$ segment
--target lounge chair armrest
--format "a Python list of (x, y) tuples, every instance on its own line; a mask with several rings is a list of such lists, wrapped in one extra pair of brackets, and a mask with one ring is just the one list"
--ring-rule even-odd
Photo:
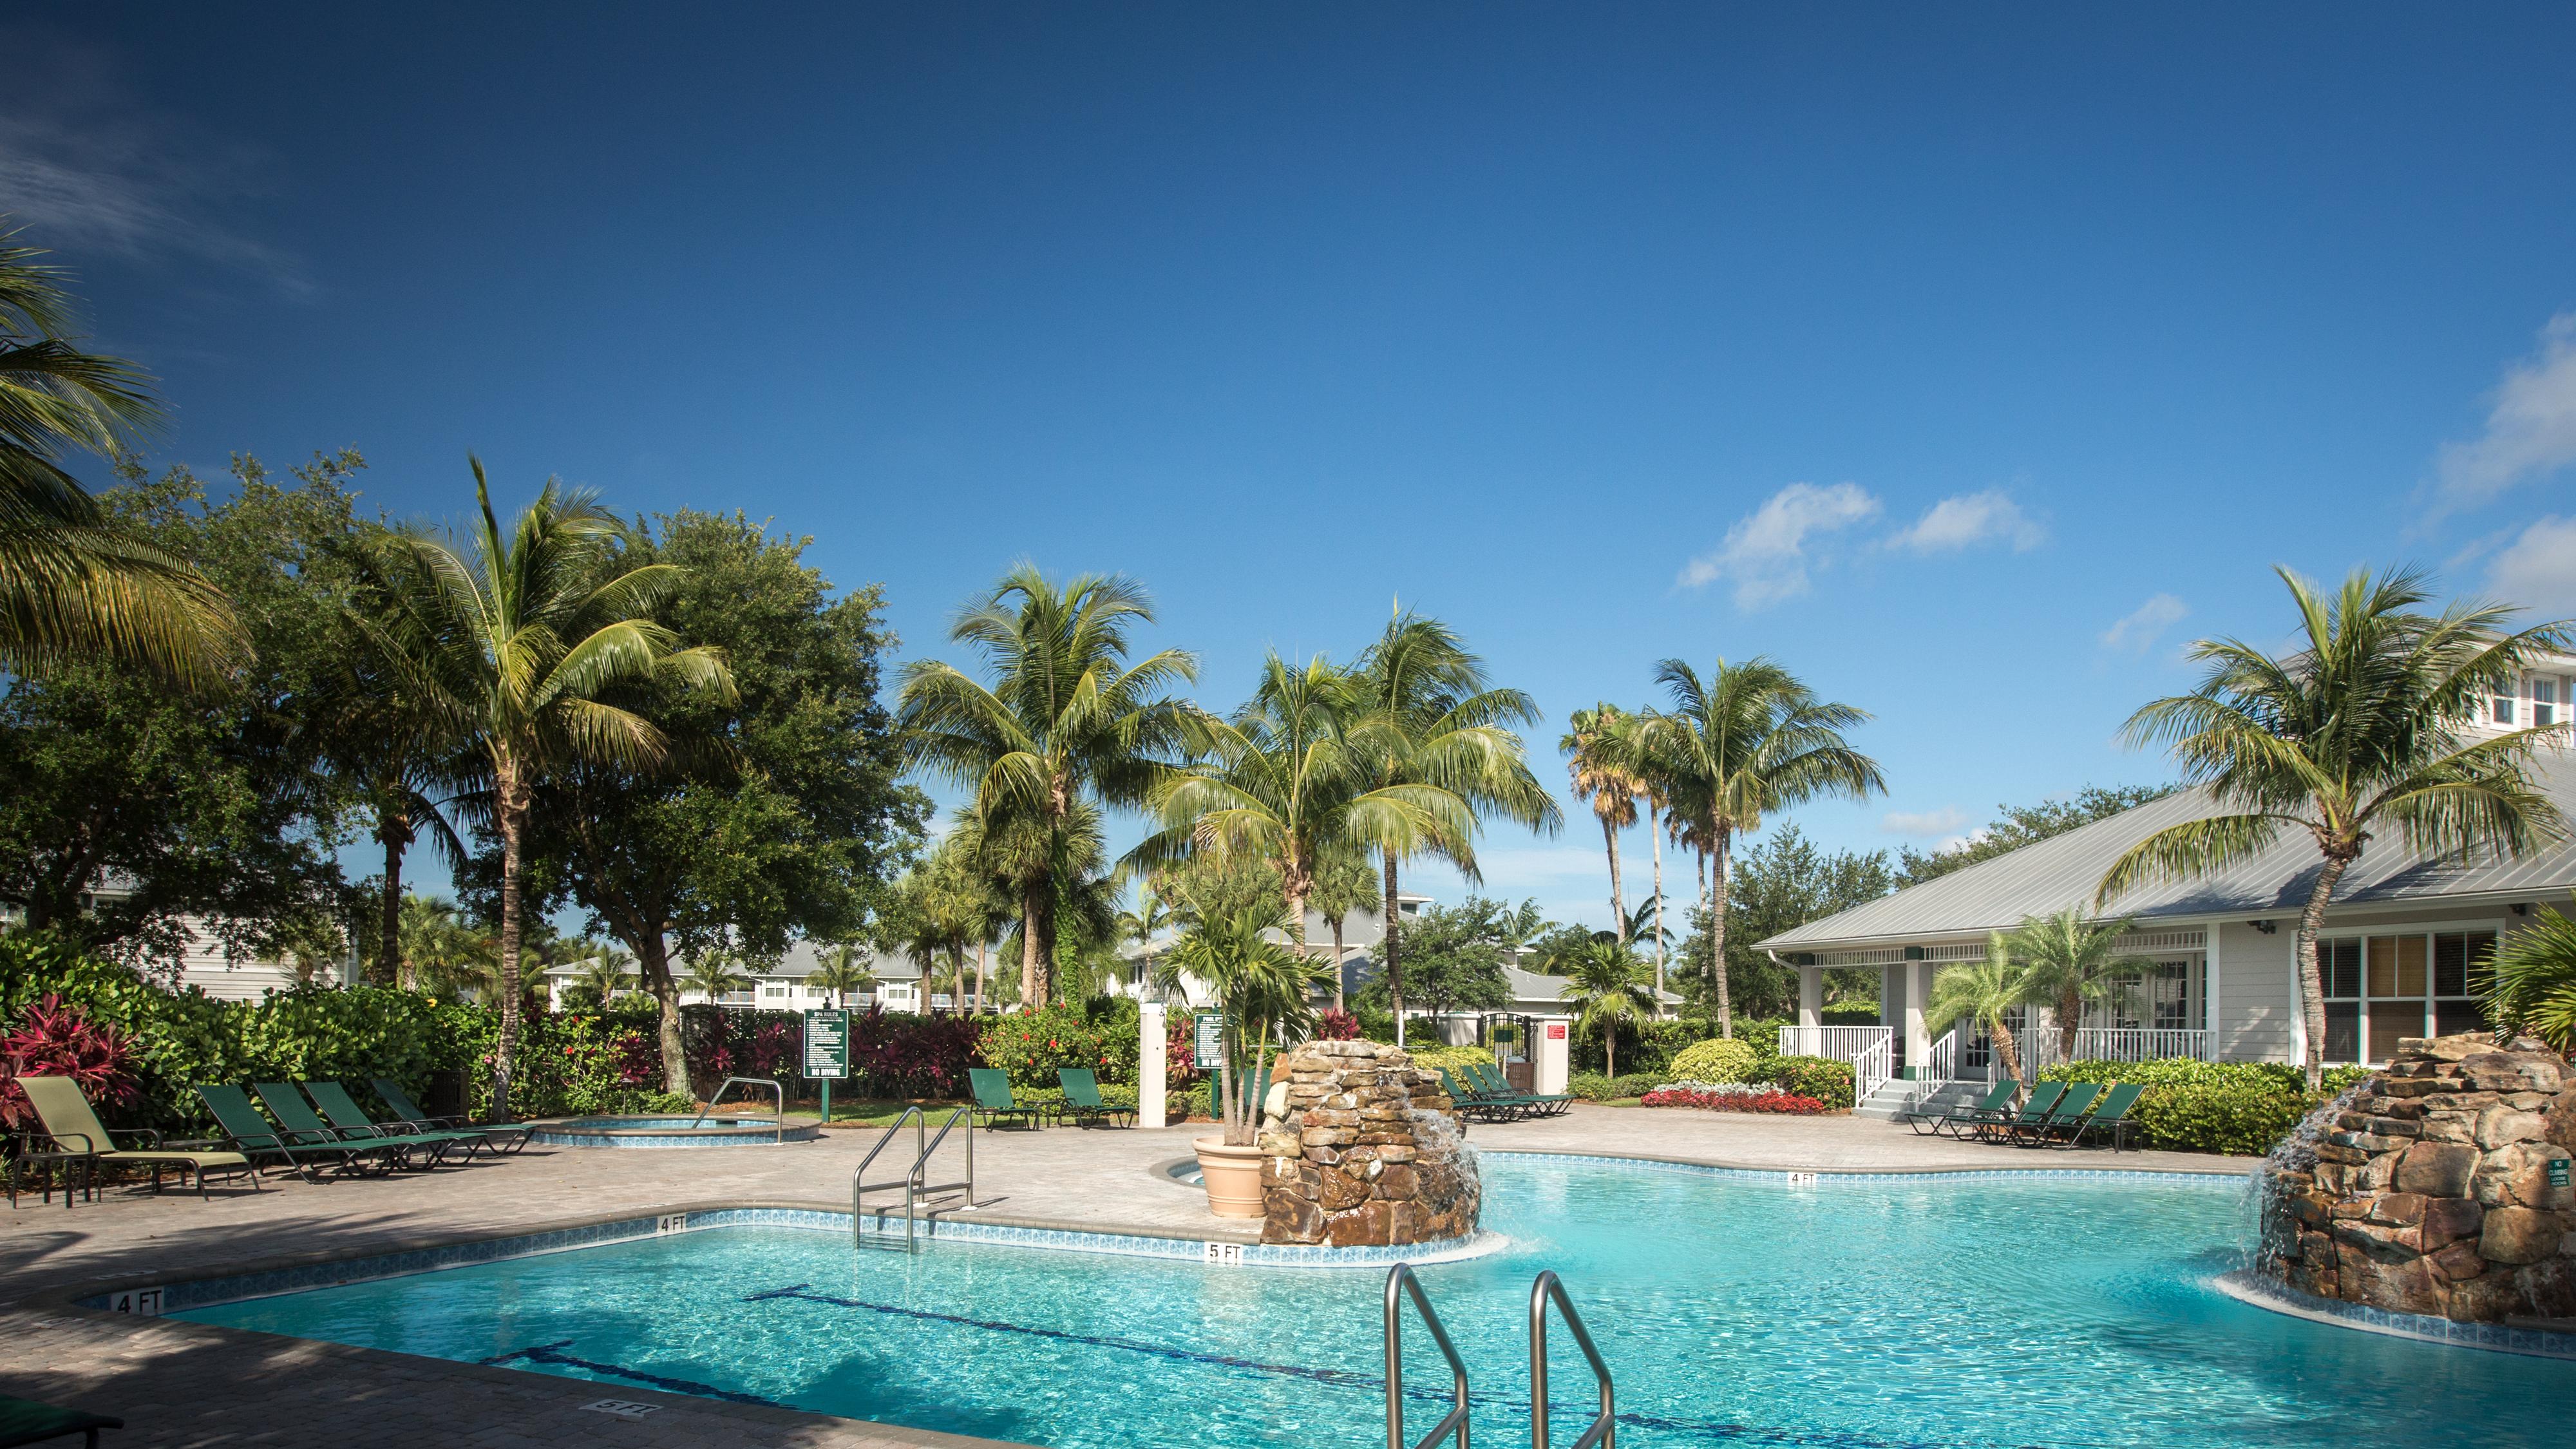
[(120, 1137), (130, 1137), (138, 1140), (144, 1147), (156, 1149), (163, 1145), (164, 1135), (156, 1129), (144, 1128), (130, 1128), (128, 1129), (110, 1129), (111, 1145), (114, 1139)]

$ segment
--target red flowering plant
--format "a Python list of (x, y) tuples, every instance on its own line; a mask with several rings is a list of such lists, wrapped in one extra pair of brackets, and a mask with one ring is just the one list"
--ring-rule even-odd
[(1138, 1046), (1133, 1018), (1093, 1024), (1079, 1006), (1060, 1005), (997, 1018), (984, 1028), (979, 1045), (984, 1064), (1006, 1071), (1014, 1087), (1058, 1087), (1058, 1068), (1088, 1068), (1102, 1084), (1133, 1083)]
[(1705, 1110), (1794, 1115), (1815, 1115), (1828, 1110), (1822, 1101), (1773, 1088), (1735, 1091), (1718, 1090), (1696, 1086), (1667, 1086), (1646, 1093), (1640, 1101), (1646, 1107), (1687, 1107)]
[(136, 1097), (136, 1086), (132, 1076), (130, 1042), (112, 1026), (93, 1021), (80, 1009), (51, 994), (28, 1006), (18, 1027), (0, 1043), (0, 1121), (12, 1130), (40, 1125), (31, 1105), (15, 1080), (19, 1076), (62, 1076), (71, 1078), (95, 1106), (128, 1106)]
[(1320, 1040), (1356, 1040), (1362, 1033), (1362, 1024), (1357, 1016), (1344, 1010), (1332, 1009), (1316, 1015), (1313, 1037)]

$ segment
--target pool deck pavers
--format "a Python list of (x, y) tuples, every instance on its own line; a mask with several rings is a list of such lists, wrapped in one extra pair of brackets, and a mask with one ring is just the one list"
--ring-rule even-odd
[[(265, 1189), (151, 1195), (118, 1189), (71, 1209), (26, 1198), (0, 1215), (0, 1392), (123, 1416), (106, 1449), (454, 1449), (868, 1449), (989, 1444), (933, 1432), (171, 1321), (115, 1316), (63, 1305), (109, 1285), (194, 1278), (686, 1208), (755, 1205), (848, 1209), (851, 1172), (878, 1132), (837, 1128), (818, 1141), (774, 1147), (633, 1150), (531, 1147), (519, 1156), (394, 1178), (308, 1182), (269, 1179)], [(2243, 1174), (2253, 1161), (2172, 1153), (2026, 1150), (1922, 1137), (1899, 1125), (1846, 1117), (1775, 1118), (1585, 1105), (1559, 1118), (1474, 1127), (1469, 1141), (1481, 1149), (1633, 1156), (1784, 1171), (1873, 1172), (2048, 1167)], [(1258, 1224), (1211, 1217), (1202, 1193), (1157, 1173), (1210, 1127), (977, 1133), (978, 1220), (1253, 1242)], [(647, 1416), (628, 1420), (582, 1408), (605, 1397), (654, 1404)], [(948, 1177), (953, 1144), (936, 1168)]]

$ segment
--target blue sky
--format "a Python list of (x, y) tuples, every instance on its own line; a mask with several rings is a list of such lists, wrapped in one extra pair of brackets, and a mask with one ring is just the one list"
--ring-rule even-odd
[[(1350, 655), (1401, 599), (1452, 622), (1551, 714), (1537, 751), (1550, 779), (1564, 712), (1599, 699), (1645, 705), (1654, 660), (1770, 654), (1877, 719), (1858, 736), (1891, 780), (1886, 799), (1799, 811), (1812, 835), (1862, 849), (1955, 836), (2007, 802), (2168, 774), (2111, 738), (2138, 702), (2185, 686), (2191, 637), (2285, 629), (2276, 563), (2315, 575), (2412, 560), (2458, 588), (2576, 614), (2576, 133), (2564, 111), (2576, 16), (2562, 7), (2193, 9), (1609, 6), (344, 7), (206, 11), (103, 4), (1, 29), (20, 73), (0, 103), (0, 205), (81, 269), (101, 342), (152, 364), (178, 414), (163, 456), (212, 468), (238, 448), (278, 464), (354, 443), (388, 511), (449, 517), (466, 504), (470, 448), (516, 500), (556, 473), (629, 510), (734, 506), (816, 539), (810, 558), (840, 582), (882, 581), (907, 655), (940, 651), (946, 615), (1014, 559), (1142, 578), (1217, 708), (1239, 699), (1264, 648)], [(1604, 920), (1598, 832), (1579, 816), (1553, 841), (1498, 831), (1485, 849), (1487, 889)]]

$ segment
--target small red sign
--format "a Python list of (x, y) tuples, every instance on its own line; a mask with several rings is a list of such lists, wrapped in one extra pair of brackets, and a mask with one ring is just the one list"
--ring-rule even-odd
[(1555, 1041), (1561, 1041), (1566, 1039), (1567, 1033), (1567, 1025), (1560, 1023), (1552, 1023), (1547, 1026), (1547, 1039)]

